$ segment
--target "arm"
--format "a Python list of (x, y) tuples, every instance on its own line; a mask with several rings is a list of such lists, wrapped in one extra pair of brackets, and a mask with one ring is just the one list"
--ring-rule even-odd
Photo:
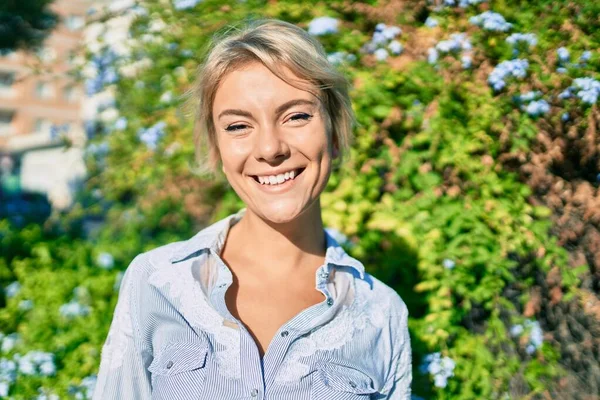
[(396, 339), (392, 353), (392, 359), (391, 368), (388, 380), (384, 387), (389, 388), (387, 392), (387, 396), (382, 399), (389, 400), (410, 400), (411, 396), (412, 370), (412, 355), (410, 339), (408, 328), (408, 311), (404, 305), (404, 312), (396, 317), (397, 319)]
[(102, 349), (101, 362), (96, 387), (94, 391), (93, 400), (143, 399), (149, 399), (151, 391), (149, 374), (146, 367), (151, 360), (151, 354), (144, 347), (136, 322), (135, 316), (139, 301), (137, 294), (137, 285), (141, 269), (141, 256), (137, 256), (127, 269), (123, 278), (117, 303), (107, 339)]

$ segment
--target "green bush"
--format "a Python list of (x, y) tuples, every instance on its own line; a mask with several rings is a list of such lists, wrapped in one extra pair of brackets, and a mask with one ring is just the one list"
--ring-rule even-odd
[[(597, 106), (576, 87), (576, 78), (596, 79), (600, 58), (595, 51), (587, 61), (578, 60), (587, 49), (597, 49), (600, 43), (596, 17), (600, 9), (594, 2), (515, 2), (495, 1), (467, 6), (434, 6), (426, 2), (363, 2), (225, 1), (206, 0), (180, 11), (168, 1), (146, 2), (126, 12), (134, 16), (128, 53), (115, 49), (120, 43), (100, 42), (88, 55), (87, 89), (94, 100), (113, 90), (116, 96), (99, 105), (100, 121), (90, 125), (91, 140), (87, 153), (89, 178), (70, 212), (54, 214), (42, 224), (31, 224), (21, 229), (7, 218), (0, 223), (0, 281), (6, 289), (0, 314), (0, 329), (4, 336), (0, 363), (17, 362), (0, 372), (0, 385), (5, 383), (11, 398), (26, 399), (51, 393), (67, 398), (85, 398), (99, 366), (100, 350), (110, 323), (122, 272), (137, 253), (172, 241), (185, 239), (206, 225), (235, 211), (243, 205), (226, 182), (202, 180), (189, 172), (192, 159), (191, 120), (181, 112), (182, 97), (193, 80), (194, 71), (212, 34), (226, 24), (260, 16), (284, 19), (306, 28), (312, 19), (326, 15), (340, 19), (338, 31), (319, 38), (353, 84), (352, 97), (359, 124), (348, 163), (334, 173), (322, 198), (324, 224), (345, 234), (347, 251), (364, 262), (368, 271), (397, 290), (409, 307), (414, 370), (413, 391), (415, 398), (452, 399), (576, 398), (595, 386), (563, 386), (560, 378), (572, 375), (533, 297), (540, 279), (558, 271), (563, 304), (575, 304), (581, 297), (581, 278), (589, 269), (586, 264), (572, 268), (568, 253), (552, 233), (552, 210), (531, 200), (537, 195), (517, 170), (501, 160), (529, 157), (540, 131), (548, 125), (584, 127)], [(372, 40), (380, 22), (403, 29), (395, 38), (404, 48), (399, 55)], [(480, 28), (469, 19), (488, 9), (502, 14), (512, 26), (505, 32), (497, 20)], [(501, 75), (499, 64), (508, 60), (528, 60), (523, 76)], [(511, 44), (505, 40), (513, 33), (535, 33), (537, 45)], [(20, 361), (26, 354), (38, 364), (36, 372), (24, 372)], [(571, 60), (561, 62), (556, 49), (567, 45)], [(143, 63), (146, 58), (149, 64), (135, 73), (126, 69)], [(558, 96), (572, 85), (570, 98)], [(499, 75), (504, 86), (495, 89)], [(452, 37), (461, 31), (468, 36)]]

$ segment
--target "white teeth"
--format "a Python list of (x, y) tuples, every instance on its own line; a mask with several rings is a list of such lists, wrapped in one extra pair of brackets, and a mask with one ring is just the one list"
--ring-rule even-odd
[(288, 180), (293, 179), (296, 175), (295, 171), (290, 171), (283, 174), (268, 176), (257, 176), (259, 183), (264, 184), (268, 184), (273, 185), (280, 184)]

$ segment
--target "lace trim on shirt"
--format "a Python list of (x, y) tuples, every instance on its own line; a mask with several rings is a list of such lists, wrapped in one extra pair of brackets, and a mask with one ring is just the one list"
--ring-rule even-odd
[[(302, 363), (302, 358), (311, 356), (318, 351), (329, 351), (338, 350), (350, 342), (356, 333), (362, 331), (369, 326), (380, 328), (384, 327), (387, 321), (381, 307), (372, 306), (373, 292), (367, 288), (364, 295), (358, 295), (351, 305), (344, 305), (339, 313), (328, 323), (317, 330), (299, 339), (293, 343), (279, 371), (275, 381), (282, 384), (295, 384), (301, 378), (309, 373), (309, 365)], [(359, 291), (355, 289), (355, 294)]]
[(111, 325), (108, 335), (102, 350), (100, 370), (114, 370), (121, 367), (130, 342), (133, 335), (133, 329), (130, 312), (130, 305), (129, 294), (132, 289), (132, 285), (128, 279), (121, 293), (123, 297), (118, 300), (117, 305), (115, 309), (114, 320)]
[(193, 278), (189, 264), (178, 264), (182, 267), (173, 265), (168, 268), (160, 269), (150, 276), (149, 283), (158, 288), (162, 288), (171, 299), (178, 301), (180, 305), (179, 309), (189, 323), (203, 331), (213, 335), (215, 341), (223, 346), (223, 350), (215, 350), (215, 358), (221, 374), (230, 379), (237, 379), (241, 378), (240, 341), (239, 331), (224, 325), (224, 318), (215, 310), (211, 307), (198, 282)]

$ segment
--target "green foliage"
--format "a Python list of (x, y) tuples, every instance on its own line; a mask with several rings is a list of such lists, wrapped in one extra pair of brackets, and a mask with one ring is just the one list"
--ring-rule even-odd
[(18, 49), (29, 49), (38, 47), (57, 23), (59, 17), (48, 8), (54, 0), (27, 0), (21, 1), (7, 0), (0, 3), (0, 51), (10, 51)]
[[(505, 90), (497, 93), (486, 83), (490, 66), (511, 58), (512, 48), (504, 41), (507, 34), (476, 29), (466, 21), (484, 8), (430, 10), (417, 8), (389, 20), (402, 19), (405, 32), (398, 39), (407, 46), (407, 52), (393, 59), (399, 63), (374, 62), (373, 56), (360, 51), (379, 21), (359, 7), (385, 7), (377, 2), (354, 2), (353, 6), (336, 2), (203, 1), (192, 10), (176, 10), (164, 2), (151, 2), (130, 28), (133, 39), (147, 38), (135, 45), (125, 64), (148, 57), (152, 65), (130, 77), (122, 77), (116, 84), (118, 113), (127, 119), (127, 128), (118, 130), (109, 121), (93, 143), (107, 143), (110, 150), (106, 156), (90, 155), (87, 160), (91, 176), (70, 213), (53, 215), (44, 225), (30, 225), (20, 231), (6, 220), (0, 222), (0, 281), (3, 287), (17, 280), (22, 288), (15, 296), (1, 298), (0, 332), (18, 332), (22, 340), (2, 358), (36, 349), (55, 354), (57, 373), (44, 378), (19, 375), (11, 389), (14, 398), (32, 398), (42, 386), (68, 398), (83, 378), (97, 372), (101, 344), (105, 338), (117, 296), (119, 274), (138, 253), (166, 243), (187, 238), (206, 225), (244, 206), (224, 180), (211, 181), (194, 176), (189, 168), (193, 155), (190, 121), (179, 107), (194, 78), (195, 68), (212, 34), (227, 24), (259, 16), (278, 18), (306, 27), (312, 18), (325, 15), (343, 18), (338, 33), (320, 37), (328, 52), (343, 51), (356, 54), (357, 60), (340, 66), (353, 85), (351, 95), (359, 124), (348, 163), (334, 173), (321, 200), (325, 224), (348, 235), (347, 251), (364, 262), (369, 272), (397, 290), (409, 307), (414, 371), (413, 393), (433, 399), (493, 399), (518, 398), (512, 390), (518, 382), (525, 397), (552, 396), (556, 379), (564, 374), (558, 351), (546, 342), (529, 351), (533, 333), (510, 334), (512, 328), (527, 321), (524, 311), (535, 276), (558, 268), (566, 301), (575, 300), (586, 265), (570, 270), (567, 251), (550, 235), (550, 210), (530, 202), (532, 192), (516, 173), (501, 166), (501, 155), (528, 153), (541, 123), (518, 108), (512, 96), (535, 89), (557, 94), (570, 84), (547, 66), (547, 57), (569, 37), (557, 27), (575, 24), (580, 38), (569, 44), (573, 51), (599, 47), (598, 33), (591, 28), (600, 8), (590, 2), (576, 6), (568, 2), (518, 2), (492, 1), (489, 7), (514, 24), (513, 32), (536, 32), (540, 43), (528, 56), (531, 66), (527, 79), (510, 83)], [(435, 64), (427, 63), (426, 49), (410, 43), (410, 35), (433, 37), (422, 25), (424, 12), (439, 19), (438, 39), (458, 30), (470, 32), (475, 53), (473, 69), (461, 69), (450, 56)], [(425, 355), (439, 351), (457, 364), (444, 387), (436, 386), (430, 374), (420, 368)], [(154, 151), (140, 140), (139, 131), (162, 121), (167, 125)], [(562, 109), (583, 116), (590, 112), (581, 103), (559, 104), (545, 119), (553, 122)], [(60, 307), (74, 299), (91, 310), (86, 315), (65, 318)], [(159, 19), (170, 27), (149, 38), (150, 25)], [(102, 267), (99, 258), (106, 252), (114, 257), (114, 267)], [(575, 70), (576, 76), (588, 76), (598, 59), (596, 54), (586, 70)], [(174, 99), (162, 102), (164, 92), (171, 92)], [(32, 300), (33, 308), (21, 307), (23, 300)]]

